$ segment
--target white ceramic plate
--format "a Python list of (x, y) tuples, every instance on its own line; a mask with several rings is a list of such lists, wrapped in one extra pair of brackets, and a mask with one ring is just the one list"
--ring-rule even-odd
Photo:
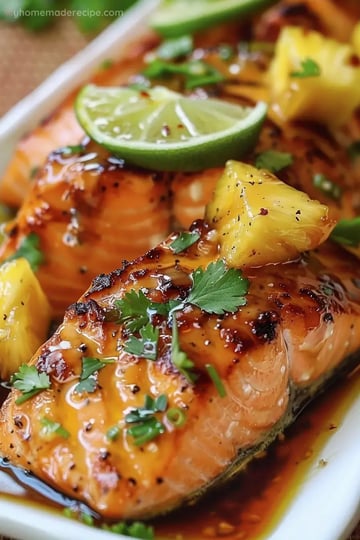
[[(349, 406), (342, 423), (323, 448), (312, 457), (311, 464), (299, 490), (290, 503), (281, 521), (266, 540), (343, 540), (350, 534), (360, 517), (360, 394)], [(118, 55), (120, 46), (141, 32), (149, 15), (159, 0), (144, 0), (121, 19), (115, 22), (85, 49), (61, 67), (38, 88), (7, 113), (0, 122), (0, 173), (4, 168), (20, 136), (33, 127), (60, 102), (70, 91), (88, 78), (102, 60)], [(23, 540), (70, 540), (86, 538), (86, 540), (128, 540), (128, 538), (88, 527), (68, 519), (48, 510), (8, 498), (0, 495), (0, 533)], [(0, 472), (0, 490), (21, 495), (17, 483), (12, 485), (7, 476)], [(318, 466), (320, 457), (329, 463), (323, 469)]]

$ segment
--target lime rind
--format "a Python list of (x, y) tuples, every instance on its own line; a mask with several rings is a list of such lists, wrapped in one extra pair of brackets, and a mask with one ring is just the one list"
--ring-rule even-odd
[(186, 0), (172, 0), (163, 2), (150, 20), (150, 26), (166, 38), (178, 37), (185, 34), (189, 34), (226, 21), (240, 15), (244, 17), (259, 11), (274, 3), (275, 0), (195, 0), (190, 3)]
[(267, 104), (260, 102), (254, 108), (244, 107), (214, 99), (195, 99), (183, 96), (162, 87), (151, 88), (145, 95), (137, 90), (125, 88), (104, 88), (88, 85), (80, 93), (76, 102), (76, 112), (79, 122), (90, 137), (129, 163), (149, 169), (168, 171), (194, 171), (217, 166), (223, 166), (228, 159), (239, 159), (255, 145), (267, 111)]

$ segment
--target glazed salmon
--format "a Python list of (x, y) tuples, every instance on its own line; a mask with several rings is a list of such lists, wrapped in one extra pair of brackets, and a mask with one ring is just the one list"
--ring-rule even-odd
[[(317, 30), (338, 40), (347, 40), (359, 16), (359, 10), (355, 2), (348, 0), (339, 6), (334, 0), (307, 0), (300, 3), (294, 0), (284, 0), (252, 21), (235, 21), (198, 34), (195, 38), (195, 48), (208, 50), (203, 52), (199, 51), (197, 55), (228, 75), (229, 63), (212, 54), (212, 49), (220, 44), (236, 44), (253, 40), (258, 41), (275, 42), (282, 27), (291, 24)], [(0, 200), (13, 207), (20, 206), (33, 178), (44, 163), (49, 153), (63, 146), (79, 144), (84, 132), (77, 122), (73, 109), (76, 92), (75, 90), (40, 126), (21, 140), (0, 182)], [(133, 43), (122, 54), (122, 59), (105, 70), (101, 70), (90, 80), (96, 84), (106, 86), (130, 83), (138, 72), (142, 71), (145, 65), (144, 56), (159, 43), (159, 38), (149, 32), (139, 42)], [(236, 70), (227, 86), (234, 86), (238, 98), (247, 98), (253, 101), (266, 100), (267, 94), (261, 82), (262, 70), (252, 61), (248, 64), (241, 58), (237, 77)]]
[(53, 316), (62, 318), (64, 311), (87, 287), (100, 270), (109, 271), (121, 264), (124, 259), (132, 259), (162, 240), (170, 232), (170, 199), (169, 182), (161, 175), (137, 169), (124, 168), (124, 163), (89, 141), (86, 145), (75, 148), (75, 152), (70, 148), (54, 152), (34, 183), (15, 219), (7, 224), (8, 236), (0, 248), (0, 259), (4, 260), (17, 251), (30, 234), (36, 234), (44, 260), (37, 271), (37, 275), (44, 290), (50, 300), (53, 310)]
[[(84, 136), (84, 132), (76, 119), (74, 108), (74, 103), (78, 90), (69, 95), (59, 107), (36, 128), (19, 142), (12, 158), (3, 175), (0, 185), (0, 199), (11, 207), (19, 207), (23, 201), (25, 195), (38, 171), (44, 164), (48, 155), (52, 152), (64, 146), (79, 144)], [(159, 41), (155, 35), (145, 35), (141, 42), (133, 43), (122, 53), (123, 59), (100, 70), (90, 79), (96, 84), (108, 86), (124, 84), (128, 82), (130, 76), (143, 68), (143, 55)]]
[[(219, 315), (187, 302), (196, 272), (203, 271), (217, 261), (218, 246), (216, 236), (206, 223), (197, 221), (190, 232), (199, 236), (197, 242), (180, 253), (173, 253), (175, 234), (143, 256), (111, 273), (98, 276), (84, 295), (67, 310), (63, 323), (30, 361), (38, 373), (48, 377), (48, 385), (34, 396), (24, 400), (21, 391), (13, 389), (1, 411), (0, 434), (0, 453), (13, 464), (27, 469), (65, 494), (85, 502), (100, 515), (107, 518), (141, 519), (166, 512), (197, 497), (234, 474), (285, 427), (306, 402), (339, 370), (356, 366), (360, 344), (360, 311), (359, 268), (356, 261), (339, 247), (329, 243), (288, 263), (245, 269), (243, 276), (250, 282), (245, 305)], [(139, 330), (134, 329), (139, 306), (132, 313), (121, 304), (128, 296), (152, 304), (145, 313), (158, 333), (155, 356), (148, 356), (154, 348), (144, 347), (142, 353), (128, 352), (129, 340), (140, 339)], [(179, 299), (184, 304), (169, 317), (162, 308)], [(84, 375), (85, 362), (95, 362), (95, 369)], [(59, 431), (43, 429), (56, 424)], [(218, 378), (209, 376), (209, 365)], [(184, 355), (191, 363), (185, 370)], [(81, 381), (91, 385), (79, 388)], [(182, 422), (171, 423), (174, 416)]]

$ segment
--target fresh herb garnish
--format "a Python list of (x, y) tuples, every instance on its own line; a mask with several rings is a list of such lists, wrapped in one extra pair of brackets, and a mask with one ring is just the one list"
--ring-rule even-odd
[(206, 364), (205, 367), (207, 371), (209, 376), (214, 384), (220, 397), (222, 397), (222, 398), (226, 396), (226, 391), (223, 384), (221, 379), (214, 365), (210, 364)]
[(151, 301), (146, 297), (142, 290), (137, 291), (133, 290), (126, 293), (122, 299), (115, 302), (115, 306), (120, 312), (119, 322), (124, 324), (128, 330), (134, 332), (139, 331), (142, 327), (146, 325), (149, 319), (148, 311), (151, 305)]
[(195, 365), (189, 358), (186, 353), (181, 350), (179, 342), (177, 322), (175, 312), (172, 315), (172, 340), (171, 355), (171, 359), (173, 363), (177, 368), (186, 378), (191, 383), (195, 382), (198, 377), (193, 371)]
[(102, 525), (102, 529), (111, 532), (138, 539), (145, 540), (155, 540), (154, 528), (141, 522), (136, 521), (132, 523), (121, 522), (109, 525), (107, 524)]
[(19, 405), (46, 389), (50, 388), (50, 381), (49, 377), (46, 373), (42, 372), (39, 373), (36, 367), (24, 364), (19, 367), (19, 371), (13, 374), (10, 381), (13, 387), (22, 392), (22, 396), (16, 399), (15, 403)]
[(121, 430), (121, 429), (118, 425), (114, 425), (107, 430), (106, 435), (107, 439), (111, 441), (116, 441), (120, 434)]
[(255, 166), (260, 169), (266, 169), (272, 172), (277, 172), (292, 164), (293, 162), (293, 157), (291, 153), (289, 153), (273, 150), (269, 150), (261, 153), (256, 156), (255, 162)]
[(156, 360), (157, 354), (157, 347), (159, 335), (159, 329), (149, 322), (139, 330), (140, 336), (139, 338), (132, 335), (130, 337), (125, 343), (124, 348), (125, 351), (131, 354), (149, 359), (150, 360)]
[(216, 68), (200, 60), (192, 60), (180, 63), (167, 62), (160, 59), (156, 59), (152, 62), (151, 62), (143, 72), (143, 75), (151, 79), (160, 79), (175, 75), (180, 75), (184, 77), (185, 88), (190, 89), (211, 84), (215, 84), (223, 81), (224, 77)]
[(32, 231), (28, 236), (24, 237), (21, 243), (16, 252), (11, 255), (2, 262), (8, 262), (20, 258), (25, 258), (29, 263), (33, 271), (36, 272), (41, 264), (44, 262), (44, 256), (40, 249), (40, 242), (39, 238), (37, 234)]
[(41, 431), (44, 436), (48, 436), (54, 434), (56, 434), (65, 439), (69, 438), (70, 434), (62, 425), (61, 423), (53, 421), (47, 417), (43, 417), (40, 421), (42, 427)]
[(343, 219), (339, 221), (331, 233), (330, 238), (340, 244), (349, 246), (354, 247), (358, 247), (360, 244), (360, 216), (350, 219)]
[(31, 180), (35, 179), (37, 175), (40, 170), (40, 166), (36, 165), (32, 167), (30, 171), (30, 178)]
[(69, 156), (78, 154), (84, 151), (84, 146), (80, 144), (78, 145), (68, 145), (60, 148), (57, 152), (66, 156)]
[(97, 372), (108, 364), (110, 363), (114, 363), (115, 359), (107, 359), (99, 360), (98, 358), (90, 357), (82, 357), (82, 370), (80, 376), (80, 382), (74, 387), (74, 392), (79, 393), (86, 392), (91, 393), (95, 391), (97, 387), (97, 380), (92, 376)]
[(156, 54), (157, 57), (163, 60), (172, 60), (188, 54), (193, 50), (193, 39), (191, 35), (184, 35), (182, 36), (168, 39), (163, 41), (157, 49)]
[(191, 274), (193, 285), (190, 291), (189, 295), (184, 303), (189, 303), (197, 306), (205, 312), (221, 315), (227, 312), (234, 312), (237, 308), (246, 304), (246, 300), (245, 296), (248, 292), (249, 282), (242, 274), (240, 270), (234, 268), (226, 269), (224, 262), (221, 260), (210, 263), (206, 269), (199, 268)]
[(307, 58), (301, 61), (301, 68), (300, 70), (291, 72), (290, 75), (292, 77), (305, 78), (312, 77), (316, 77), (321, 75), (321, 71), (320, 67), (317, 62), (310, 58)]
[(360, 140), (357, 140), (353, 142), (348, 146), (347, 150), (349, 157), (353, 160), (360, 157)]
[(154, 399), (148, 395), (145, 396), (144, 406), (134, 409), (125, 416), (125, 422), (137, 424), (127, 429), (127, 433), (134, 438), (134, 444), (140, 446), (149, 441), (155, 438), (166, 431), (165, 425), (155, 417), (155, 413), (165, 411), (167, 407), (167, 396), (163, 394)]
[(331, 180), (325, 175), (321, 173), (318, 173), (313, 176), (313, 182), (314, 186), (320, 190), (326, 195), (330, 198), (334, 200), (339, 200), (342, 195), (342, 191), (341, 187)]
[(186, 413), (178, 407), (172, 407), (167, 410), (166, 415), (166, 416), (168, 420), (174, 427), (179, 428), (183, 426), (186, 422)]
[(181, 232), (175, 240), (170, 244), (170, 248), (172, 249), (175, 254), (179, 253), (183, 251), (198, 241), (200, 237), (200, 234), (196, 232)]

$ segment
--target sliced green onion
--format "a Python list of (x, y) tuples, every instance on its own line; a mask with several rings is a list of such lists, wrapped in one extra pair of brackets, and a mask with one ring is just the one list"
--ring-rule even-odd
[(173, 407), (168, 409), (166, 416), (169, 421), (173, 426), (177, 428), (181, 427), (185, 424), (186, 420), (186, 415), (184, 411), (177, 407)]
[(226, 396), (226, 391), (221, 379), (215, 367), (211, 364), (206, 364), (205, 367), (207, 371), (209, 376), (214, 384), (220, 397), (222, 397), (222, 398)]

